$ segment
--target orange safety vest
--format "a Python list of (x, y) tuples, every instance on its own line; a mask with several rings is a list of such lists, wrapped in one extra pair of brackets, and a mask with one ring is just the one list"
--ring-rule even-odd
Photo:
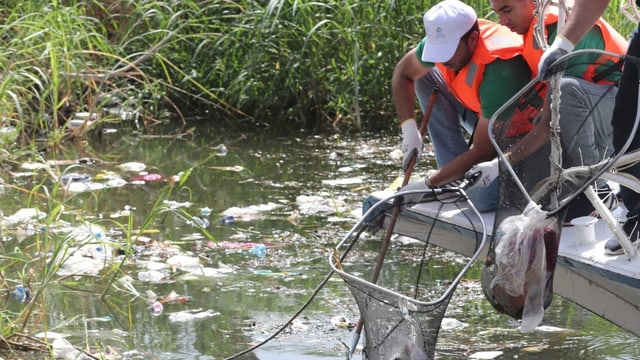
[[(611, 26), (600, 17), (596, 23), (603, 37), (605, 46), (604, 50), (615, 53), (622, 54), (626, 53), (628, 45), (628, 41)], [(538, 63), (544, 51), (536, 41), (534, 34), (534, 26), (537, 21), (535, 17), (528, 31), (524, 36), (524, 45), (523, 54), (532, 72), (534, 78), (538, 73)], [(611, 65), (619, 60), (618, 58), (606, 55), (601, 55), (596, 62), (589, 65), (582, 77), (586, 80), (592, 82), (598, 71), (605, 64)], [(551, 12), (546, 15), (544, 20), (546, 28), (547, 27), (558, 22), (558, 13)], [(613, 84), (610, 80), (604, 79), (595, 82), (601, 84)]]
[[(479, 39), (478, 44), (468, 64), (457, 73), (440, 63), (436, 63), (436, 67), (440, 70), (449, 89), (464, 106), (478, 114), (481, 114), (481, 107), (479, 89), (482, 83), (486, 65), (491, 63), (498, 59), (508, 60), (522, 54), (522, 37), (503, 26), (483, 19), (478, 19), (479, 27)], [(516, 111), (512, 119), (507, 136), (512, 136), (524, 133), (533, 128), (531, 114)]]

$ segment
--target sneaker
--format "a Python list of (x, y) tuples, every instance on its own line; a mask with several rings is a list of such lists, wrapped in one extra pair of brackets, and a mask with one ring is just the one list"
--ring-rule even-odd
[[(572, 219), (583, 216), (594, 215), (595, 209), (585, 194), (580, 194), (568, 205), (568, 209), (565, 218), (568, 225)], [(596, 187), (596, 192), (604, 204), (606, 208), (612, 211), (618, 207), (618, 201), (617, 194), (610, 189), (608, 185), (603, 186)]]
[[(623, 230), (628, 236), (631, 242), (636, 248), (640, 245), (640, 241), (638, 241), (640, 228), (637, 221), (627, 221), (623, 226)], [(605, 244), (605, 255), (619, 255), (624, 254), (624, 250), (620, 244), (615, 236), (613, 236), (607, 240)]]

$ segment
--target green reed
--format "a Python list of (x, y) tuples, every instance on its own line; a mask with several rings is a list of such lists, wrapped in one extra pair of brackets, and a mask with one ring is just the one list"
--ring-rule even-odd
[[(283, 130), (332, 128), (340, 131), (392, 129), (395, 115), (390, 96), (390, 80), (394, 65), (423, 35), (422, 14), (437, 1), (333, 1), (313, 2), (293, 0), (247, 1), (215, 1), (100, 0), (43, 2), (32, 0), (24, 2), (11, 1), (0, 15), (0, 112), (4, 126), (12, 125), (19, 128), (24, 140), (45, 136), (51, 146), (82, 135), (82, 131), (70, 131), (65, 125), (75, 112), (87, 111), (102, 115), (106, 106), (115, 102), (140, 112), (145, 125), (203, 115), (218, 126), (254, 126), (258, 124)], [(626, 36), (635, 27), (612, 5), (605, 17)], [(481, 16), (491, 17), (488, 1), (468, 1)], [(118, 117), (104, 115), (85, 131), (97, 127), (100, 122), (120, 122)]]

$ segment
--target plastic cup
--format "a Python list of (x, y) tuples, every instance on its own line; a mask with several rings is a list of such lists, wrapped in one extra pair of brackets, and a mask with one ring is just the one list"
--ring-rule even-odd
[(596, 217), (590, 216), (583, 216), (571, 220), (571, 224), (575, 227), (576, 232), (576, 242), (582, 244), (591, 244), (596, 243), (595, 229), (595, 225), (598, 220)]

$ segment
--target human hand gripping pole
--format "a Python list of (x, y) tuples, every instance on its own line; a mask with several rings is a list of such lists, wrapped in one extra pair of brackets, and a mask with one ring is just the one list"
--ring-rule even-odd
[(402, 167), (405, 172), (409, 169), (411, 160), (412, 162), (417, 163), (422, 154), (424, 145), (422, 139), (424, 131), (418, 130), (416, 122), (413, 118), (403, 120), (401, 127), (403, 139), (402, 145), (403, 159), (403, 163)]
[(541, 79), (545, 79), (550, 68), (558, 59), (572, 51), (575, 47), (573, 43), (561, 35), (558, 35), (553, 42), (549, 48), (545, 50), (540, 59), (538, 65), (538, 77)]
[(467, 188), (467, 191), (474, 189), (486, 188), (498, 177), (499, 171), (499, 161), (497, 157), (492, 160), (476, 164), (465, 174), (465, 179), (469, 181), (469, 184)]
[[(418, 130), (414, 119), (410, 119), (413, 124), (407, 124), (407, 132), (405, 135), (405, 125), (408, 121), (404, 121), (402, 125), (403, 137), (403, 169), (405, 172), (402, 184), (403, 187), (409, 183), (415, 165), (420, 154), (422, 154), (422, 137), (424, 134), (439, 91), (436, 86), (431, 94), (427, 108), (421, 123), (420, 129)], [(372, 277), (372, 282), (377, 283), (390, 241), (402, 204), (402, 197), (396, 197), (394, 200), (392, 216), (391, 216), (386, 234), (382, 242), (376, 265)], [(364, 320), (361, 315), (355, 329), (351, 346), (347, 355), (347, 359), (350, 359), (354, 352), (359, 341), (361, 332), (364, 324)], [(405, 144), (409, 144), (406, 140), (410, 138), (412, 145), (405, 147)], [(414, 133), (413, 129), (417, 130)]]

